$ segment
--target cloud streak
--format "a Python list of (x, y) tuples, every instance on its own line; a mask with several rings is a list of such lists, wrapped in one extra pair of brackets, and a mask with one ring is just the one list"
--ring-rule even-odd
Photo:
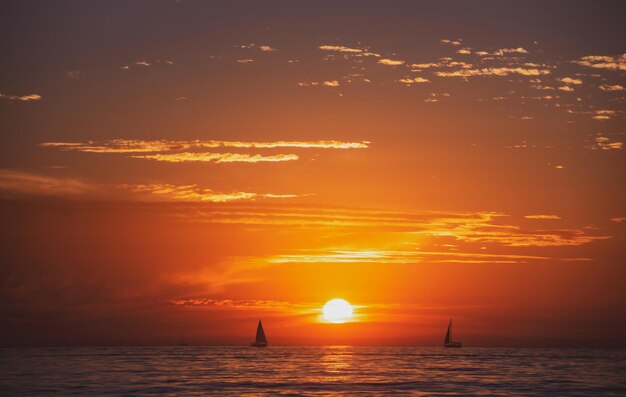
[(539, 214), (537, 215), (527, 215), (523, 217), (526, 219), (546, 220), (558, 220), (562, 219), (562, 218), (556, 215), (545, 215)]
[(285, 255), (278, 255), (268, 258), (268, 262), (273, 264), (296, 263), (362, 263), (395, 264), (438, 263), (468, 263), (481, 264), (485, 263), (500, 264), (529, 263), (539, 261), (589, 261), (589, 258), (559, 258), (544, 256), (493, 254), (486, 254), (467, 252), (440, 252), (412, 250), (408, 251), (386, 250), (331, 250), (323, 253), (316, 252), (312, 253)]
[(80, 180), (72, 178), (63, 178), (44, 176), (16, 170), (0, 170), (0, 191), (23, 195), (40, 195), (63, 196), (71, 196), (84, 194), (94, 190), (92, 186)]
[(39, 101), (43, 99), (42, 95), (36, 94), (31, 94), (19, 96), (0, 93), (0, 98), (5, 99), (11, 101), (20, 101), (24, 102)]
[(402, 60), (398, 60), (383, 58), (385, 59), (381, 59), (377, 62), (380, 64), (388, 66), (399, 66), (404, 64), (406, 62)]
[(550, 70), (544, 69), (530, 68), (514, 67), (516, 68), (506, 67), (495, 67), (491, 68), (471, 69), (464, 69), (450, 72), (442, 71), (435, 72), (438, 77), (464, 77), (487, 76), (507, 76), (515, 74), (526, 76), (537, 76), (550, 74)]
[(300, 196), (293, 194), (263, 194), (248, 192), (237, 191), (227, 192), (218, 192), (206, 188), (202, 188), (195, 184), (189, 185), (157, 184), (147, 184), (133, 185), (123, 184), (117, 186), (137, 193), (149, 193), (153, 195), (177, 201), (205, 202), (222, 203), (237, 201), (252, 201), (265, 198), (275, 199), (290, 198), (295, 198)]
[(181, 153), (163, 154), (139, 155), (133, 155), (128, 157), (139, 159), (152, 160), (163, 162), (177, 163), (184, 162), (202, 162), (225, 163), (241, 162), (246, 163), (271, 162), (275, 162), (294, 161), (299, 159), (299, 156), (295, 154), (285, 154), (269, 155), (253, 154), (255, 155), (236, 153), (204, 153), (185, 152)]
[(620, 71), (626, 70), (626, 53), (614, 56), (598, 55), (593, 55), (585, 56), (573, 62), (579, 65), (591, 68), (600, 69)]
[(390, 232), (407, 233), (417, 239), (431, 239), (446, 238), (469, 244), (480, 244), (491, 243), (509, 247), (529, 247), (574, 246), (611, 238), (583, 228), (573, 229), (535, 229), (502, 222), (505, 214), (490, 212), (464, 213), (409, 213), (382, 211), (290, 207), (288, 208), (272, 208), (261, 211), (257, 209), (239, 208), (235, 211), (219, 211), (218, 215), (210, 209), (196, 211), (192, 222), (210, 223), (241, 224), (271, 227), (282, 225), (296, 226), (300, 228), (311, 228), (369, 230), (376, 233)]
[(65, 151), (73, 151), (93, 153), (142, 153), (176, 151), (195, 149), (218, 148), (263, 149), (284, 148), (315, 149), (364, 149), (369, 147), (370, 141), (364, 141), (352, 142), (333, 140), (303, 141), (233, 141), (211, 140), (158, 140), (154, 141), (118, 139), (99, 142), (45, 142), (40, 144), (41, 147), (59, 149)]

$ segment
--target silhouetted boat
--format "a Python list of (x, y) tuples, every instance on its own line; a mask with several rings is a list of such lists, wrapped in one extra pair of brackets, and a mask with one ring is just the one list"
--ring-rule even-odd
[(449, 348), (461, 348), (462, 346), (461, 342), (456, 342), (451, 340), (451, 324), (452, 320), (450, 319), (449, 325), (447, 331), (444, 342), (444, 347)]
[(256, 334), (256, 339), (252, 344), (251, 342), (250, 346), (255, 347), (266, 347), (268, 344), (261, 321), (260, 319), (259, 321)]

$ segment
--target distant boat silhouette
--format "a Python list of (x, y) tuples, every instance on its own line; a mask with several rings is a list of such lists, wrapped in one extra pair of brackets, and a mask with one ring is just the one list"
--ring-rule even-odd
[(461, 348), (462, 346), (461, 342), (456, 342), (451, 340), (451, 328), (452, 320), (450, 319), (449, 325), (447, 331), (444, 342), (444, 347), (449, 348)]
[(255, 347), (266, 347), (268, 344), (261, 321), (260, 319), (259, 321), (256, 334), (256, 339), (252, 344), (251, 342), (250, 346)]

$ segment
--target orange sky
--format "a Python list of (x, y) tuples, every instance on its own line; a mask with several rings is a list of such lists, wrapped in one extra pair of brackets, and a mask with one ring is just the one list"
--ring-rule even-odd
[[(176, 344), (182, 332), (190, 344), (246, 344), (253, 338), (257, 320), (262, 317), (270, 344), (440, 344), (449, 318), (455, 319), (455, 337), (470, 345), (579, 346), (623, 346), (626, 216), (624, 103), (626, 60), (620, 4), (480, 2), (470, 7), (462, 2), (398, 2), (394, 8), (381, 2), (309, 3), (202, 3), (165, 1), (122, 4), (63, 2), (55, 4), (15, 3), (2, 5), (0, 49), (9, 62), (0, 67), (0, 288), (1, 345)], [(338, 296), (355, 304), (355, 319), (345, 324), (328, 324), (320, 318), (322, 304)]]

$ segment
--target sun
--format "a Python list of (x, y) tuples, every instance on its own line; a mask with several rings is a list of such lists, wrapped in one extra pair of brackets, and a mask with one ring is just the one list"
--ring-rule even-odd
[(324, 305), (323, 309), (323, 313), (324, 317), (328, 322), (335, 323), (343, 323), (348, 321), (352, 318), (353, 312), (353, 308), (351, 304), (343, 299), (337, 298), (329, 301)]

